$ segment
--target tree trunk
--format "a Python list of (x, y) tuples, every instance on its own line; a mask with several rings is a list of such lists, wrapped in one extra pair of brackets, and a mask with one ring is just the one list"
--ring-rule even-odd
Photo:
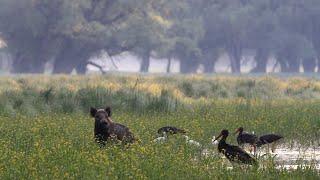
[(281, 68), (281, 72), (288, 73), (295, 73), (299, 72), (299, 67), (300, 69), (299, 65), (300, 67), (299, 61), (291, 61), (290, 64), (286, 61), (281, 61), (281, 62), (279, 61)]
[(299, 57), (293, 54), (286, 53), (282, 53), (277, 55), (277, 60), (280, 64), (281, 68), (281, 72), (288, 73), (295, 73), (299, 72), (300, 68), (300, 62)]
[(241, 58), (238, 57), (234, 55), (231, 55), (230, 58), (231, 67), (232, 73), (241, 73), (241, 66), (240, 64)]
[(229, 52), (228, 52), (229, 54), (231, 67), (232, 73), (241, 73), (241, 62), (242, 50), (240, 46), (233, 45), (233, 46), (229, 48)]
[(279, 63), (281, 68), (281, 72), (285, 72), (283, 73), (289, 72), (289, 68), (286, 62), (287, 61), (282, 60), (284, 59), (278, 58), (277, 60)]
[(193, 58), (186, 58), (182, 60), (180, 60), (180, 71), (182, 74), (195, 73), (196, 73), (197, 70), (199, 66), (199, 64), (197, 60)]
[(318, 65), (317, 63), (318, 67), (317, 72), (320, 73), (320, 56), (318, 56), (317, 61)]
[(171, 57), (168, 57), (168, 62), (166, 70), (167, 74), (168, 73), (172, 72), (170, 71), (171, 69), (172, 60)]
[(83, 54), (70, 51), (71, 52), (60, 53), (60, 54), (56, 59), (54, 63), (54, 68), (53, 73), (56, 74), (70, 74), (75, 68), (77, 72), (79, 74), (85, 74), (86, 72), (87, 66), (88, 56), (84, 56)]
[(186, 61), (185, 63), (186, 60), (181, 61), (180, 59), (180, 73), (184, 74), (191, 73), (190, 67)]
[(288, 69), (290, 73), (299, 73), (300, 71), (300, 60), (297, 58), (291, 58), (291, 61), (288, 61), (288, 67), (289, 67)]
[(316, 59), (314, 58), (306, 58), (302, 60), (302, 62), (305, 74), (306, 73), (311, 73), (315, 72), (316, 64)]
[(214, 73), (214, 63), (215, 65), (214, 61), (208, 61), (204, 63), (204, 73), (208, 73), (209, 74)]
[(12, 73), (22, 73), (35, 74), (39, 74), (44, 72), (45, 65), (45, 61), (44, 61), (38, 57), (33, 57), (29, 55), (21, 54), (17, 54), (13, 60), (12, 69)]
[(142, 60), (140, 68), (140, 72), (147, 72), (149, 71), (150, 61), (150, 51), (148, 51), (142, 56)]
[(79, 63), (76, 67), (77, 74), (86, 74), (87, 68), (87, 60), (89, 59), (84, 59), (86, 60), (83, 60), (80, 62)]
[(208, 52), (204, 52), (204, 58), (203, 62), (204, 68), (204, 73), (209, 73), (207, 74), (214, 73), (214, 69), (215, 63), (217, 59), (217, 55), (213, 53)]
[(3, 69), (4, 65), (3, 66), (4, 62), (3, 53), (2, 55), (0, 50), (0, 69)]
[(66, 42), (65, 40), (64, 49), (63, 47), (55, 60), (54, 65), (53, 73), (56, 74), (69, 74), (75, 69), (76, 69), (78, 74), (85, 74), (86, 72), (87, 62), (90, 56), (96, 49), (91, 45), (87, 44), (79, 46), (77, 42), (73, 42), (72, 40), (67, 40)]
[(56, 58), (54, 63), (53, 72), (55, 74), (70, 74), (77, 65), (76, 53), (73, 51), (75, 51), (72, 47), (71, 45), (66, 45), (61, 51), (57, 57)]
[(266, 73), (267, 71), (267, 64), (269, 56), (268, 52), (263, 50), (257, 50), (257, 52), (255, 58), (256, 63), (256, 67), (251, 70), (251, 72), (256, 73)]
[(94, 49), (90, 49), (86, 48), (82, 50), (81, 53), (77, 53), (81, 56), (78, 59), (78, 64), (77, 62), (76, 70), (78, 74), (85, 74), (87, 70), (88, 61), (93, 53), (94, 51)]
[(12, 65), (12, 73), (29, 73), (33, 74), (44, 73), (45, 67), (46, 62), (50, 59), (50, 51), (48, 47), (49, 41), (50, 43), (49, 37), (45, 36), (34, 38), (29, 37), (25, 41), (20, 43), (28, 43), (21, 46), (13, 47), (17, 52), (14, 53)]

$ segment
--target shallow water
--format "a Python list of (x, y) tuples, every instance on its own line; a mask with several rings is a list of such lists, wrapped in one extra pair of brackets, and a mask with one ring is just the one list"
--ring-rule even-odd
[[(278, 147), (273, 153), (271, 152), (267, 153), (267, 149), (266, 148), (258, 150), (257, 154), (259, 161), (262, 161), (266, 159), (272, 159), (275, 163), (278, 169), (286, 169), (291, 170), (289, 169), (306, 168), (311, 167), (320, 170), (320, 147), (306, 148), (297, 148), (299, 147), (290, 148), (283, 146), (282, 147)], [(202, 154), (204, 157), (215, 156), (217, 155), (217, 151), (215, 146), (214, 148), (210, 149), (203, 149)], [(246, 150), (249, 148), (245, 148)]]
[(291, 169), (295, 169), (299, 167), (305, 168), (303, 167), (313, 166), (316, 168), (320, 170), (320, 147), (308, 148), (292, 148), (280, 147), (282, 148), (277, 148), (275, 152), (274, 153), (270, 153), (271, 156), (274, 156), (274, 159), (279, 168)]

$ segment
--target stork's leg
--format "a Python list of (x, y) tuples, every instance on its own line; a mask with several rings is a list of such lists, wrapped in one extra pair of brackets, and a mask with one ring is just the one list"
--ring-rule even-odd
[(272, 153), (274, 153), (276, 148), (276, 144), (277, 145), (275, 141), (274, 143), (272, 143), (271, 149)]
[(250, 143), (250, 147), (249, 151), (252, 155), (252, 145)]
[(253, 145), (254, 156), (256, 156), (256, 149), (257, 151), (256, 145)]
[(250, 143), (250, 153), (254, 155), (256, 154), (256, 146), (255, 145), (251, 145)]

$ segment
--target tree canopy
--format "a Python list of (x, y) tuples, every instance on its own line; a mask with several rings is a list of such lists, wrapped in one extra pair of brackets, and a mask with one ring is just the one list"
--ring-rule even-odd
[(43, 73), (46, 62), (53, 61), (53, 73), (70, 73), (74, 68), (79, 73), (85, 73), (90, 57), (103, 50), (112, 56), (125, 52), (131, 52), (141, 59), (141, 72), (148, 72), (151, 56), (170, 60), (174, 58), (180, 60), (180, 72), (185, 73), (192, 73), (197, 71), (199, 65), (203, 65), (205, 73), (212, 73), (217, 59), (223, 54), (228, 54), (230, 61), (230, 67), (233, 73), (240, 73), (245, 50), (249, 49), (255, 52), (254, 60), (256, 65), (251, 72), (266, 72), (268, 60), (273, 57), (283, 72), (298, 72), (301, 65), (305, 72), (315, 72), (320, 66), (320, 0), (314, 0), (208, 0), (67, 0), (0, 0), (0, 38), (6, 42), (6, 51), (12, 56), (12, 73)]

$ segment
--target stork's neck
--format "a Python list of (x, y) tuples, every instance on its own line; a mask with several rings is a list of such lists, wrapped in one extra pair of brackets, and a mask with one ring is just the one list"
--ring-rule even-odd
[(222, 138), (219, 142), (218, 146), (221, 147), (225, 146), (226, 144), (226, 138), (228, 138), (224, 136), (223, 138), (222, 136)]
[(218, 150), (219, 152), (223, 152), (223, 151), (226, 147), (227, 146), (226, 141), (226, 137), (223, 137), (219, 142), (218, 146)]

